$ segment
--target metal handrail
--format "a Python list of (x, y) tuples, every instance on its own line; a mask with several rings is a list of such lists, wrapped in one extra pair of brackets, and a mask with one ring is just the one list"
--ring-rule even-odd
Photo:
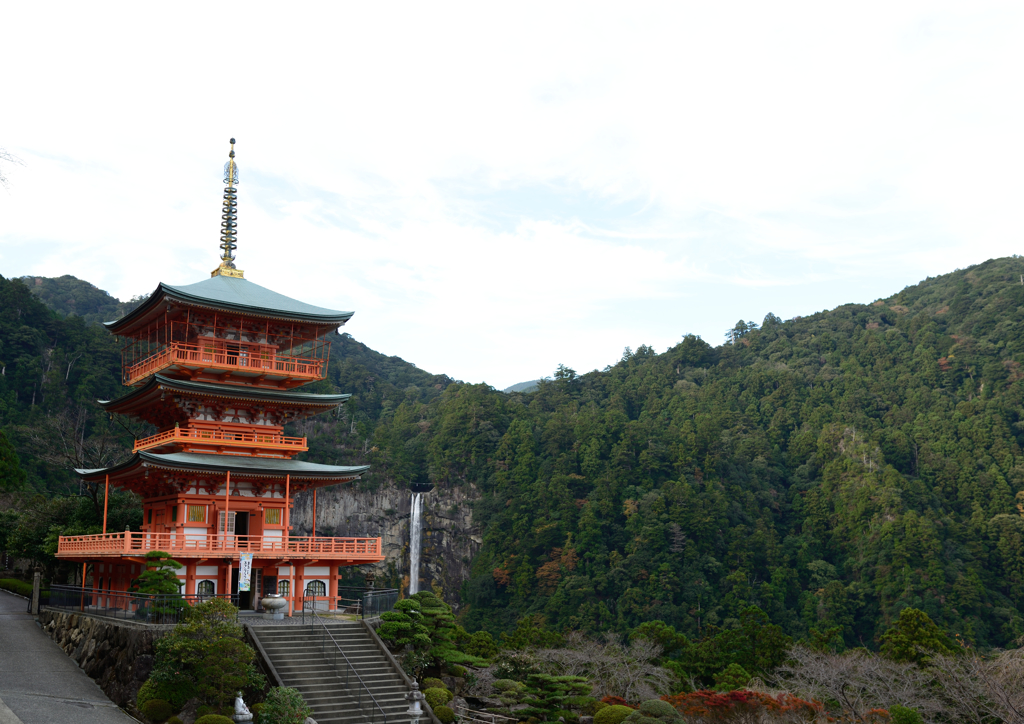
[[(514, 718), (489, 712), (485, 712), (470, 709), (466, 706), (457, 706), (454, 709), (460, 720), (465, 720), (479, 722), (483, 724), (497, 724), (497, 720), (503, 720), (511, 722), (519, 721)], [(471, 713), (480, 716), (470, 716)]]
[(41, 605), (68, 611), (88, 613), (95, 616), (131, 620), (142, 623), (176, 624), (181, 622), (187, 609), (193, 606), (215, 598), (227, 600), (237, 607), (238, 594), (146, 594), (102, 589), (97, 587), (87, 587), (63, 585), (51, 585), (49, 600)]
[[(354, 675), (361, 688), (358, 695), (358, 706), (362, 708), (364, 691), (382, 717), (382, 724), (387, 724), (387, 717), (384, 711), (351, 663), (338, 643), (314, 609), (310, 609), (312, 616), (310, 630), (312, 634), (318, 621), (322, 627), (321, 640), (321, 650), (326, 659), (326, 637), (329, 637), (335, 648), (333, 663), (336, 671), (338, 663), (337, 654), (340, 653), (346, 665), (345, 684), (346, 688), (350, 688), (349, 674)], [(377, 721), (375, 712), (368, 718), (371, 723)], [(304, 598), (303, 605), (303, 616), (305, 613), (306, 607)]]

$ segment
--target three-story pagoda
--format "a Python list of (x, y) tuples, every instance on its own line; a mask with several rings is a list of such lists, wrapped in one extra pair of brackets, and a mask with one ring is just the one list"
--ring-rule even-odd
[(295, 493), (355, 480), (368, 468), (317, 464), (293, 459), (307, 449), (306, 439), (284, 435), (285, 423), (335, 409), (350, 395), (301, 393), (295, 388), (325, 378), (331, 349), (324, 337), (346, 323), (353, 314), (302, 303), (247, 280), (235, 265), (237, 169), (232, 142), (225, 178), (220, 264), (207, 281), (175, 287), (163, 283), (131, 313), (104, 326), (123, 339), (122, 375), (129, 392), (116, 400), (99, 402), (105, 410), (153, 424), (159, 432), (135, 442), (132, 458), (110, 468), (76, 470), (85, 481), (136, 492), (143, 500), (143, 530), (59, 538), (58, 558), (92, 565), (93, 588), (98, 592), (126, 592), (142, 570), (147, 551), (166, 551), (185, 566), (179, 576), (183, 594), (202, 596), (238, 593), (241, 554), (252, 554), (251, 591), (238, 594), (241, 608), (255, 608), (264, 593), (286, 594), (292, 607), (300, 607), (302, 594), (335, 597), (339, 567), (383, 561), (381, 538), (324, 538), (291, 536), (289, 518)]

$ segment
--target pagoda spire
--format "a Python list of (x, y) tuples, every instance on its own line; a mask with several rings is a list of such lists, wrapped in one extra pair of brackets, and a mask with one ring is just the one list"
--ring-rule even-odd
[(235, 154), (234, 148), (235, 138), (230, 139), (231, 148), (228, 161), (224, 167), (224, 183), (226, 184), (222, 209), (221, 236), (220, 248), (222, 249), (221, 264), (211, 273), (211, 277), (220, 276), (243, 278), (243, 271), (235, 267), (234, 251), (237, 246), (237, 197), (235, 186), (238, 182), (238, 167), (234, 160)]

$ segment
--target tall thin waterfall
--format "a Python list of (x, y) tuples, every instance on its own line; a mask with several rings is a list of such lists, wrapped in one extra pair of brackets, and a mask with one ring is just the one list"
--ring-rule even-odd
[(422, 532), (423, 493), (413, 492), (411, 502), (410, 535), (410, 567), (409, 596), (415, 595), (419, 590), (419, 571), (421, 554)]

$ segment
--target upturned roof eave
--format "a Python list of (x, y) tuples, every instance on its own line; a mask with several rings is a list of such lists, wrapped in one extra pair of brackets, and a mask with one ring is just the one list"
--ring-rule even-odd
[(329, 314), (320, 314), (271, 308), (199, 296), (188, 292), (179, 287), (175, 287), (161, 282), (147, 300), (120, 319), (102, 323), (107, 330), (115, 334), (119, 334), (132, 328), (134, 324), (144, 319), (163, 299), (168, 297), (187, 305), (223, 311), (238, 312), (249, 316), (286, 321), (297, 321), (327, 326), (339, 326), (346, 323), (355, 313), (350, 311), (323, 310)]
[(333, 466), (286, 459), (192, 453), (177, 453), (159, 454), (140, 451), (124, 462), (108, 468), (90, 469), (75, 469), (76, 473), (86, 480), (103, 478), (107, 475), (115, 476), (120, 473), (139, 467), (143, 467), (197, 473), (220, 472), (242, 477), (284, 477), (289, 474), (296, 482), (336, 480), (342, 482), (354, 480), (369, 470), (369, 466)]
[(241, 386), (237, 387), (169, 378), (155, 373), (145, 384), (114, 400), (97, 400), (98, 404), (105, 410), (111, 412), (118, 412), (118, 408), (129, 405), (134, 401), (143, 399), (157, 387), (162, 386), (170, 390), (181, 393), (233, 399), (252, 399), (257, 401), (310, 406), (336, 407), (349, 399), (351, 394), (331, 394), (299, 393)]

